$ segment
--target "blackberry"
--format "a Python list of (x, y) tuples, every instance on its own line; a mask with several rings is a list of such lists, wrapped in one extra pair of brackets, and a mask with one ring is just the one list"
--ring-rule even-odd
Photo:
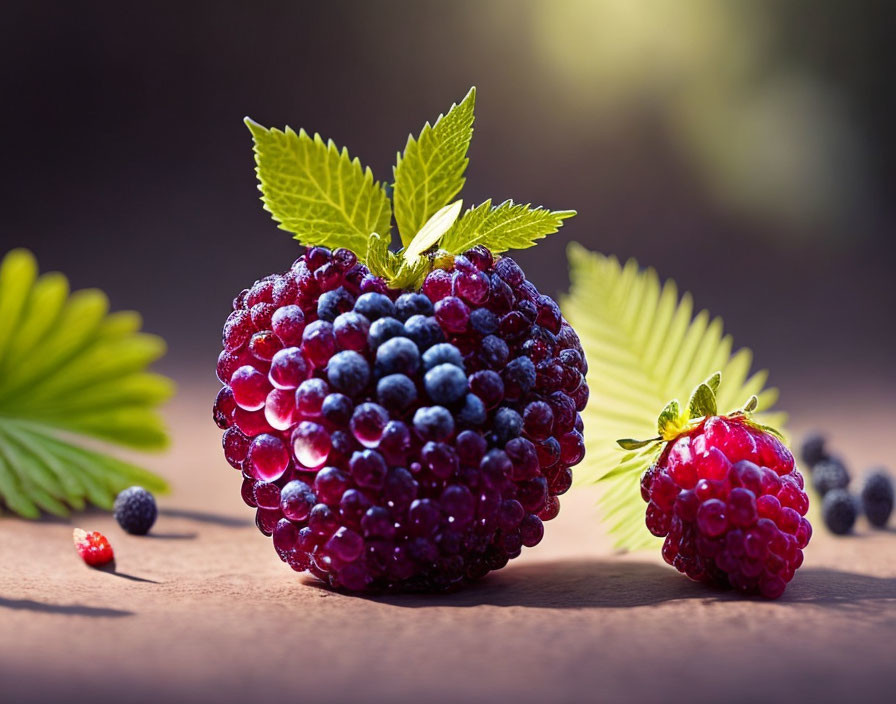
[(819, 433), (812, 433), (804, 438), (800, 451), (800, 456), (804, 464), (810, 471), (814, 471), (815, 466), (821, 462), (830, 459), (826, 449), (826, 438)]
[(822, 504), (822, 516), (826, 526), (833, 534), (844, 535), (852, 530), (858, 516), (858, 503), (855, 497), (844, 488), (835, 488), (825, 494)]
[(881, 468), (870, 471), (866, 476), (860, 494), (862, 509), (870, 524), (877, 528), (885, 528), (888, 522), (894, 506), (894, 490), (892, 478), (887, 470)]
[(800, 472), (795, 468), (792, 454), (772, 433), (750, 421), (746, 413), (716, 416), (713, 400), (711, 412), (699, 420), (675, 426), (655, 463), (644, 474), (641, 484), (642, 496), (647, 503), (646, 524), (651, 533), (664, 539), (662, 554), (665, 561), (694, 580), (732, 587), (746, 593), (757, 593), (770, 599), (779, 597), (801, 563), (813, 529), (805, 517), (809, 504)]
[(833, 458), (829, 458), (818, 463), (815, 467), (812, 476), (812, 485), (822, 498), (830, 491), (837, 489), (843, 489), (847, 488), (850, 482), (850, 475), (844, 464), (839, 459)]
[(152, 494), (144, 488), (137, 486), (133, 486), (120, 492), (117, 496), (114, 503), (114, 516), (119, 525), (128, 533), (136, 535), (143, 535), (147, 534), (157, 519), (157, 508), (155, 500)]
[(540, 295), (509, 256), (495, 257), (483, 246), (441, 261), (424, 279), (420, 291), (393, 291), (346, 250), (312, 247), (286, 272), (261, 279), (237, 299), (225, 326), (218, 373), (223, 386), (214, 404), (214, 419), (224, 430), (225, 458), (242, 472), (243, 501), (255, 509), (259, 531), (271, 536), (279, 557), (297, 571), (307, 570), (331, 585), (349, 590), (446, 589), (499, 568), (542, 539), (545, 522), (557, 516), (560, 495), (572, 484), (572, 468), (584, 455), (580, 412), (587, 399), (584, 356), (578, 339), (551, 298)]

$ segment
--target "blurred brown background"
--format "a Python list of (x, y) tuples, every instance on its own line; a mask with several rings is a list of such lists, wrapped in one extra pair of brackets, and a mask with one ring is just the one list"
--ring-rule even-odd
[(0, 196), (1, 249), (23, 244), (36, 252), (44, 269), (62, 269), (77, 286), (99, 286), (110, 293), (114, 307), (141, 310), (148, 329), (165, 335), (172, 349), (162, 367), (180, 378), (197, 369), (212, 379), (221, 326), (233, 294), (259, 276), (290, 265), (297, 245), (272, 224), (257, 199), (245, 114), (266, 124), (302, 126), (344, 144), (385, 180), (407, 135), (460, 99), (473, 83), (481, 89), (465, 201), (510, 197), (580, 212), (560, 234), (519, 257), (542, 289), (556, 294), (568, 285), (563, 248), (572, 238), (600, 251), (635, 257), (694, 292), (698, 304), (724, 317), (737, 343), (751, 346), (782, 390), (784, 405), (797, 411), (839, 394), (871, 395), (888, 404), (895, 382), (894, 184), (896, 180), (893, 7), (890, 2), (817, 0), (642, 2), (623, 0), (552, 0), (543, 2), (192, 2), (140, 4), (59, 2), (7, 3), (0, 26), (0, 89), (4, 140)]

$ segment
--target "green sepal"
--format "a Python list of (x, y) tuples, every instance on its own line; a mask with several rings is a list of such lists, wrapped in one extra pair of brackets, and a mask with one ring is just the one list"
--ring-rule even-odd
[(703, 382), (705, 384), (712, 390), (713, 394), (717, 393), (721, 384), (722, 375), (720, 371), (716, 371)]
[(396, 270), (395, 255), (389, 248), (390, 243), (389, 238), (381, 235), (375, 231), (369, 235), (366, 247), (367, 255), (366, 264), (369, 270), (373, 275), (381, 277), (388, 280), (393, 276)]
[(674, 433), (676, 436), (681, 425), (681, 408), (678, 400), (671, 400), (665, 407), (660, 414), (657, 420), (657, 429), (660, 436), (664, 439), (669, 439), (668, 436)]
[(408, 260), (390, 250), (388, 239), (374, 232), (368, 239), (367, 254), (367, 265), (371, 273), (384, 279), (391, 288), (400, 289), (419, 288), (424, 278), (431, 268), (430, 260), (426, 257), (421, 256)]
[(397, 289), (418, 289), (422, 284), (424, 278), (430, 270), (430, 263), (428, 259), (424, 257), (418, 257), (414, 262), (401, 261), (395, 275), (390, 279), (389, 283), (390, 287)]
[(759, 423), (749, 418), (748, 417), (747, 422), (754, 427), (758, 429), (771, 434), (783, 442), (786, 442), (786, 437), (781, 431), (776, 428), (766, 424)]
[(714, 390), (705, 382), (698, 385), (694, 390), (690, 398), (688, 406), (688, 411), (689, 419), (694, 419), (704, 417), (713, 416), (717, 414), (717, 404)]
[(643, 448), (653, 443), (659, 442), (662, 438), (660, 437), (656, 437), (645, 440), (627, 439), (621, 439), (617, 440), (617, 443), (622, 449), (631, 451)]

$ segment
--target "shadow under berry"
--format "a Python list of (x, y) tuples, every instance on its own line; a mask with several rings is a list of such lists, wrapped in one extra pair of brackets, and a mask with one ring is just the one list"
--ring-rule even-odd
[[(780, 599), (771, 601), (758, 597), (743, 596), (734, 591), (712, 587), (685, 579), (668, 567), (654, 563), (625, 561), (610, 558), (550, 561), (511, 566), (455, 591), (439, 594), (397, 594), (367, 595), (363, 597), (376, 602), (404, 608), (493, 606), (565, 609), (631, 608), (692, 599), (708, 602), (740, 600), (786, 608), (804, 604), (827, 608), (878, 611), (882, 603), (896, 601), (896, 578), (883, 578), (824, 568), (805, 567), (789, 591)], [(307, 584), (329, 591), (320, 581), (308, 578)]]

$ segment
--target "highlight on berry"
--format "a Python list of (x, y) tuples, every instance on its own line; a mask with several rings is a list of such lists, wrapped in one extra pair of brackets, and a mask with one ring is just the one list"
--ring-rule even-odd
[[(282, 560), (298, 571), (307, 570), (329, 585), (346, 590), (443, 590), (483, 576), (539, 543), (585, 452), (581, 412), (588, 402), (587, 363), (579, 339), (553, 299), (541, 293), (505, 250), (530, 247), (575, 213), (489, 200), (464, 212), (459, 200), (472, 130), (475, 89), (464, 100), (409, 140), (395, 167), (392, 197), (347, 151), (303, 131), (267, 129), (250, 120), (262, 201), (275, 220), (308, 248), (287, 270), (260, 279), (237, 295), (224, 326), (217, 375), (223, 385), (214, 404), (214, 420), (223, 431), (224, 458), (242, 474), (242, 496)], [(392, 214), (403, 248), (390, 251)]]

